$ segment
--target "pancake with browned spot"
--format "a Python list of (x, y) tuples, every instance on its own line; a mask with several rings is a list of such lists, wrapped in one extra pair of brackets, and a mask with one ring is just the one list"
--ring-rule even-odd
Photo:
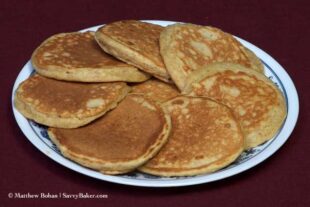
[(162, 82), (162, 81), (155, 79), (151, 79), (142, 83), (136, 84), (132, 86), (132, 93), (140, 93), (144, 94), (148, 96), (152, 99), (161, 103), (166, 101), (180, 94), (179, 90), (177, 89), (175, 85)]
[(126, 96), (130, 89), (124, 82), (106, 83), (88, 83), (66, 82), (48, 78), (35, 74), (20, 84), (16, 92), (15, 99), (14, 98), (15, 107), (26, 117), (44, 125), (63, 128), (75, 128), (86, 124), (92, 121), (106, 113), (109, 110), (116, 107), (117, 103)]
[(94, 39), (94, 32), (86, 32), (82, 33), (78, 32), (73, 33), (63, 33), (54, 35), (43, 42), (34, 52), (31, 59), (33, 66), (37, 72), (44, 76), (62, 80), (86, 82), (110, 82), (115, 81), (138, 82), (147, 80), (150, 76), (134, 67), (118, 60), (103, 51)]
[(170, 117), (164, 113), (163, 109), (155, 102), (141, 95), (135, 94), (130, 94), (113, 110), (109, 112), (103, 117), (88, 125), (77, 129), (67, 129), (49, 128), (48, 133), (52, 140), (59, 148), (63, 155), (82, 165), (102, 172), (106, 174), (119, 174), (131, 171), (143, 164), (157, 153), (160, 148), (166, 143), (171, 128)]
[(146, 72), (151, 74), (156, 77), (162, 80), (167, 82), (170, 77), (166, 69), (160, 54), (159, 49), (159, 40), (160, 34), (163, 29), (161, 26), (149, 23), (133, 20), (124, 20), (104, 25), (103, 27), (99, 28), (95, 34), (96, 39), (101, 47), (108, 53), (125, 62), (129, 64), (133, 65)]
[(258, 72), (263, 73), (264, 73), (264, 66), (262, 62), (256, 54), (251, 50), (245, 47), (241, 47), (240, 49), (242, 49), (250, 61), (251, 63), (251, 68), (252, 68)]
[(155, 175), (166, 176), (188, 176), (213, 172), (226, 166), (232, 162), (240, 155), (244, 148), (244, 139), (239, 125), (229, 108), (223, 105), (206, 98), (198, 97), (179, 96), (168, 101), (163, 104), (166, 111), (171, 116), (172, 126), (171, 132), (167, 143), (154, 158), (138, 169), (141, 171)]
[(258, 71), (263, 73), (263, 68), (257, 57), (255, 60), (255, 54), (248, 50), (230, 34), (224, 32), (220, 29), (208, 26), (203, 26), (191, 24), (175, 24), (169, 26), (164, 29), (160, 36), (160, 51), (168, 71), (171, 77), (180, 90), (183, 90), (186, 84), (188, 75), (203, 66), (216, 62), (226, 62), (237, 63)]
[(282, 94), (275, 84), (262, 74), (239, 65), (219, 63), (217, 64), (213, 64), (191, 74), (189, 78), (189, 84), (185, 90), (185, 93), (192, 95), (209, 97), (222, 103), (228, 106), (233, 110), (234, 114), (241, 125), (246, 138), (246, 148), (250, 148), (259, 145), (272, 138), (277, 132), (281, 126), (286, 116), (286, 106), (284, 98)]

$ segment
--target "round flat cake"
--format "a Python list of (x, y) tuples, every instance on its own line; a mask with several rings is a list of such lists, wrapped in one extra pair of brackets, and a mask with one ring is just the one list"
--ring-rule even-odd
[(54, 35), (43, 42), (34, 52), (31, 59), (33, 66), (40, 75), (61, 80), (85, 82), (111, 82), (116, 81), (137, 82), (141, 82), (146, 80), (151, 76), (139, 70), (135, 67), (127, 64), (116, 59), (112, 56), (104, 52), (97, 43), (94, 37), (94, 32), (85, 32), (83, 33), (77, 32), (71, 33), (63, 33)]
[(170, 118), (157, 103), (149, 99), (142, 95), (130, 94), (113, 110), (109, 112), (104, 116), (86, 126), (75, 129), (69, 129), (49, 128), (48, 132), (50, 137), (60, 150), (62, 154), (80, 164), (90, 168), (95, 169), (105, 174), (122, 174), (133, 170), (144, 163), (155, 155), (166, 142), (170, 131), (171, 125)]
[(246, 139), (246, 148), (249, 148), (257, 146), (272, 138), (277, 132), (281, 126), (286, 116), (286, 104), (282, 94), (275, 84), (262, 74), (239, 65), (219, 63), (217, 64), (213, 64), (193, 73), (188, 80), (188, 86), (183, 92), (191, 95), (208, 97), (224, 104), (231, 108), (235, 116), (240, 123)]
[(114, 107), (126, 96), (130, 89), (124, 82), (106, 83), (89, 83), (67, 82), (57, 80), (48, 78), (35, 74), (20, 84), (16, 92), (16, 95), (14, 101), (15, 107), (26, 117), (44, 125), (63, 128), (74, 128), (85, 125), (101, 116)]
[(154, 175), (165, 176), (189, 176), (212, 172), (222, 168), (233, 162), (242, 152), (244, 148), (244, 138), (238, 122), (237, 122), (229, 108), (223, 105), (206, 98), (198, 97), (179, 96), (168, 101), (163, 104), (166, 111), (171, 117), (172, 125), (171, 132), (169, 136), (167, 144), (163, 147), (157, 155), (139, 169), (140, 171)]
[(194, 71), (198, 70), (200, 67), (217, 62), (238, 63), (256, 71), (263, 72), (264, 70), (263, 66), (253, 52), (247, 49), (237, 40), (231, 35), (217, 28), (208, 26), (203, 26), (191, 24), (175, 24), (166, 27), (160, 35), (160, 51), (168, 71), (172, 79), (181, 91), (183, 90), (187, 82), (187, 77)]
[(101, 47), (108, 53), (125, 62), (129, 64), (133, 65), (146, 72), (168, 83), (170, 77), (166, 69), (159, 50), (159, 40), (160, 34), (164, 28), (161, 26), (149, 23), (133, 20), (125, 20), (121, 21), (115, 22), (107, 24), (97, 30), (95, 34), (96, 39)]

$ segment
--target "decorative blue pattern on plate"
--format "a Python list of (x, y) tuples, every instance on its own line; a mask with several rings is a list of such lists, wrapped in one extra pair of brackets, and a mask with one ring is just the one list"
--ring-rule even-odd
[[(238, 158), (238, 159), (228, 166), (220, 170), (220, 171), (224, 171), (237, 166), (249, 160), (257, 155), (267, 148), (270, 144), (278, 136), (274, 136), (276, 137), (257, 147), (244, 151)], [(62, 156), (60, 151), (57, 147), (50, 139), (47, 132), (47, 127), (45, 126), (29, 120), (29, 123), (31, 127), (36, 133), (37, 135), (41, 140), (43, 142), (51, 149), (57, 153)], [(151, 175), (144, 173), (138, 172), (134, 172), (128, 173), (124, 175), (118, 175), (121, 177), (127, 178), (144, 180), (157, 179), (169, 180), (184, 179), (192, 177), (198, 177), (196, 176), (171, 177), (166, 178), (158, 176)], [(265, 72), (269, 79), (273, 81), (279, 88), (283, 93), (287, 104), (288, 102), (286, 96), (286, 92), (281, 81), (276, 74), (272, 69), (270, 66), (263, 62), (265, 66)], [(287, 109), (289, 107), (288, 104), (287, 105)], [(198, 175), (201, 176), (205, 176), (203, 175)], [(63, 157), (66, 159), (68, 158)]]
[[(26, 119), (13, 107), (13, 111), (18, 124), (23, 132), (32, 144), (49, 157), (59, 163), (71, 169), (81, 173), (95, 178), (112, 182), (130, 185), (154, 187), (183, 186), (210, 182), (228, 177), (237, 174), (255, 166), (269, 157), (285, 143), (293, 129), (297, 120), (299, 109), (299, 105), (297, 93), (293, 82), (285, 71), (273, 58), (263, 51), (246, 41), (236, 37), (239, 41), (254, 52), (261, 60), (265, 67), (265, 75), (277, 85), (284, 95), (287, 106), (287, 117), (282, 127), (274, 138), (257, 147), (246, 151), (241, 154), (237, 160), (230, 165), (216, 172), (208, 174), (194, 176), (174, 177), (160, 177), (138, 172), (133, 172), (122, 175), (115, 176), (105, 175), (91, 169), (82, 166), (62, 156), (59, 150), (56, 146), (50, 139), (47, 132), (47, 127)], [(14, 100), (15, 91), (20, 83), (34, 73), (30, 60), (23, 68), (15, 82), (12, 94), (12, 105)], [(174, 23), (165, 21), (149, 21), (149, 22), (165, 26)], [(83, 30), (90, 30), (95, 31), (99, 26)]]

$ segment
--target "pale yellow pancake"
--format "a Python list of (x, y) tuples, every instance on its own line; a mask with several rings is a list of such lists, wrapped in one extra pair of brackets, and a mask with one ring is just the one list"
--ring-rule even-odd
[(24, 116), (37, 122), (48, 126), (64, 128), (75, 128), (86, 124), (101, 116), (114, 107), (126, 96), (130, 89), (124, 82), (104, 83), (88, 83), (66, 82), (48, 78), (35, 74), (20, 84), (16, 92), (14, 102), (16, 109), (24, 115)]
[(213, 172), (226, 166), (232, 162), (240, 155), (244, 148), (244, 138), (238, 122), (237, 122), (229, 108), (223, 105), (206, 98), (198, 97), (179, 96), (164, 103), (164, 109), (171, 115), (172, 127), (171, 132), (167, 143), (154, 158), (138, 169), (141, 171), (152, 175), (169, 176), (189, 176)]
[(240, 64), (257, 71), (263, 72), (263, 67), (258, 58), (256, 58), (255, 54), (248, 50), (230, 34), (226, 33), (219, 29), (214, 27), (189, 24), (175, 24), (166, 27), (160, 35), (160, 51), (168, 71), (171, 77), (180, 90), (183, 90), (187, 82), (187, 78), (193, 71), (197, 70), (201, 67), (216, 62), (228, 62)]
[(136, 84), (132, 86), (132, 93), (140, 93), (144, 94), (148, 96), (152, 99), (161, 103), (166, 101), (180, 94), (179, 90), (178, 90), (174, 84), (168, 84), (156, 79), (151, 79), (142, 83)]
[(125, 62), (129, 64), (133, 65), (146, 72), (151, 74), (156, 77), (164, 81), (168, 82), (170, 77), (166, 69), (159, 51), (159, 40), (160, 34), (163, 29), (161, 26), (149, 23), (133, 20), (124, 20), (104, 25), (103, 27), (99, 28), (95, 34), (96, 39), (101, 47), (108, 53)]
[(115, 81), (138, 82), (147, 80), (150, 76), (134, 67), (116, 59), (102, 50), (95, 40), (94, 36), (94, 32), (85, 32), (83, 33), (77, 32), (71, 33), (63, 33), (54, 35), (43, 42), (34, 52), (31, 59), (33, 66), (39, 74), (48, 77), (63, 80), (85, 82), (110, 82)]
[(284, 98), (281, 92), (274, 83), (262, 74), (239, 65), (231, 64), (218, 63), (206, 67), (191, 74), (189, 78), (189, 84), (185, 90), (185, 93), (192, 95), (209, 97), (228, 106), (233, 110), (234, 114), (241, 125), (246, 138), (246, 148), (250, 148), (259, 145), (272, 138), (277, 132), (281, 126), (286, 116), (286, 106)]

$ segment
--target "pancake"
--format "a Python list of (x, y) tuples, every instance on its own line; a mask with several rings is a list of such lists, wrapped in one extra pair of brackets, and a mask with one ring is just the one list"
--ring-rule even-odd
[(132, 93), (140, 93), (144, 94), (148, 96), (152, 99), (161, 103), (166, 101), (178, 95), (180, 95), (180, 93), (176, 87), (175, 85), (169, 84), (156, 79), (151, 79), (142, 83), (136, 84), (132, 87)]
[(83, 33), (76, 32), (72, 33), (63, 33), (54, 35), (43, 42), (34, 52), (31, 59), (33, 66), (40, 75), (61, 80), (88, 82), (110, 82), (115, 81), (138, 82), (144, 81), (148, 79), (149, 75), (130, 65), (124, 63), (105, 53), (96, 42), (94, 38), (94, 32), (85, 32)]
[(239, 65), (219, 63), (208, 66), (191, 74), (189, 81), (190, 83), (184, 92), (192, 95), (209, 97), (228, 106), (233, 110), (234, 114), (241, 125), (245, 136), (247, 149), (253, 147), (257, 146), (272, 138), (277, 132), (281, 126), (286, 116), (286, 106), (283, 95), (275, 85), (266, 77), (262, 74)]
[(166, 112), (170, 114), (172, 123), (172, 128), (167, 142), (157, 155), (139, 169), (140, 171), (154, 175), (167, 176), (189, 176), (212, 172), (222, 168), (226, 166), (232, 162), (242, 153), (244, 144), (244, 139), (239, 125), (229, 108), (223, 105), (206, 98), (198, 97), (193, 97), (179, 96), (168, 101), (163, 104)]
[(203, 66), (216, 62), (226, 62), (237, 63), (258, 71), (263, 73), (263, 68), (260, 62), (256, 56), (248, 50), (231, 35), (222, 31), (217, 28), (206, 26), (202, 26), (191, 24), (173, 24), (175, 25), (167, 26), (160, 35), (160, 51), (167, 69), (172, 79), (181, 91), (183, 90), (186, 84), (187, 78), (189, 74)]
[(258, 72), (262, 73), (263, 75), (264, 73), (264, 66), (260, 59), (258, 58), (254, 52), (249, 49), (245, 47), (241, 47), (241, 48), (244, 52), (250, 61), (251, 65), (251, 69), (252, 68)]
[[(130, 94), (113, 110), (109, 112), (104, 116), (88, 125), (77, 129), (69, 129), (49, 128), (48, 132), (53, 142), (57, 145), (64, 156), (84, 166), (100, 171), (105, 174), (122, 174), (133, 170), (144, 163), (156, 154), (161, 147), (166, 143), (171, 127), (170, 118), (158, 104), (142, 95)], [(147, 128), (145, 123), (148, 123)]]
[(159, 49), (159, 40), (160, 34), (163, 29), (163, 27), (149, 23), (142, 22), (134, 20), (125, 20), (108, 24), (98, 29), (95, 35), (97, 41), (104, 51), (129, 64), (133, 65), (146, 72), (162, 80), (167, 82), (169, 79), (169, 75), (166, 69), (160, 54)]
[(51, 79), (35, 74), (20, 84), (16, 91), (15, 100), (14, 98), (15, 107), (26, 117), (44, 125), (63, 128), (75, 128), (86, 124), (105, 114), (107, 111), (113, 108), (126, 96), (130, 89), (124, 82), (104, 83), (88, 83), (66, 82)]

